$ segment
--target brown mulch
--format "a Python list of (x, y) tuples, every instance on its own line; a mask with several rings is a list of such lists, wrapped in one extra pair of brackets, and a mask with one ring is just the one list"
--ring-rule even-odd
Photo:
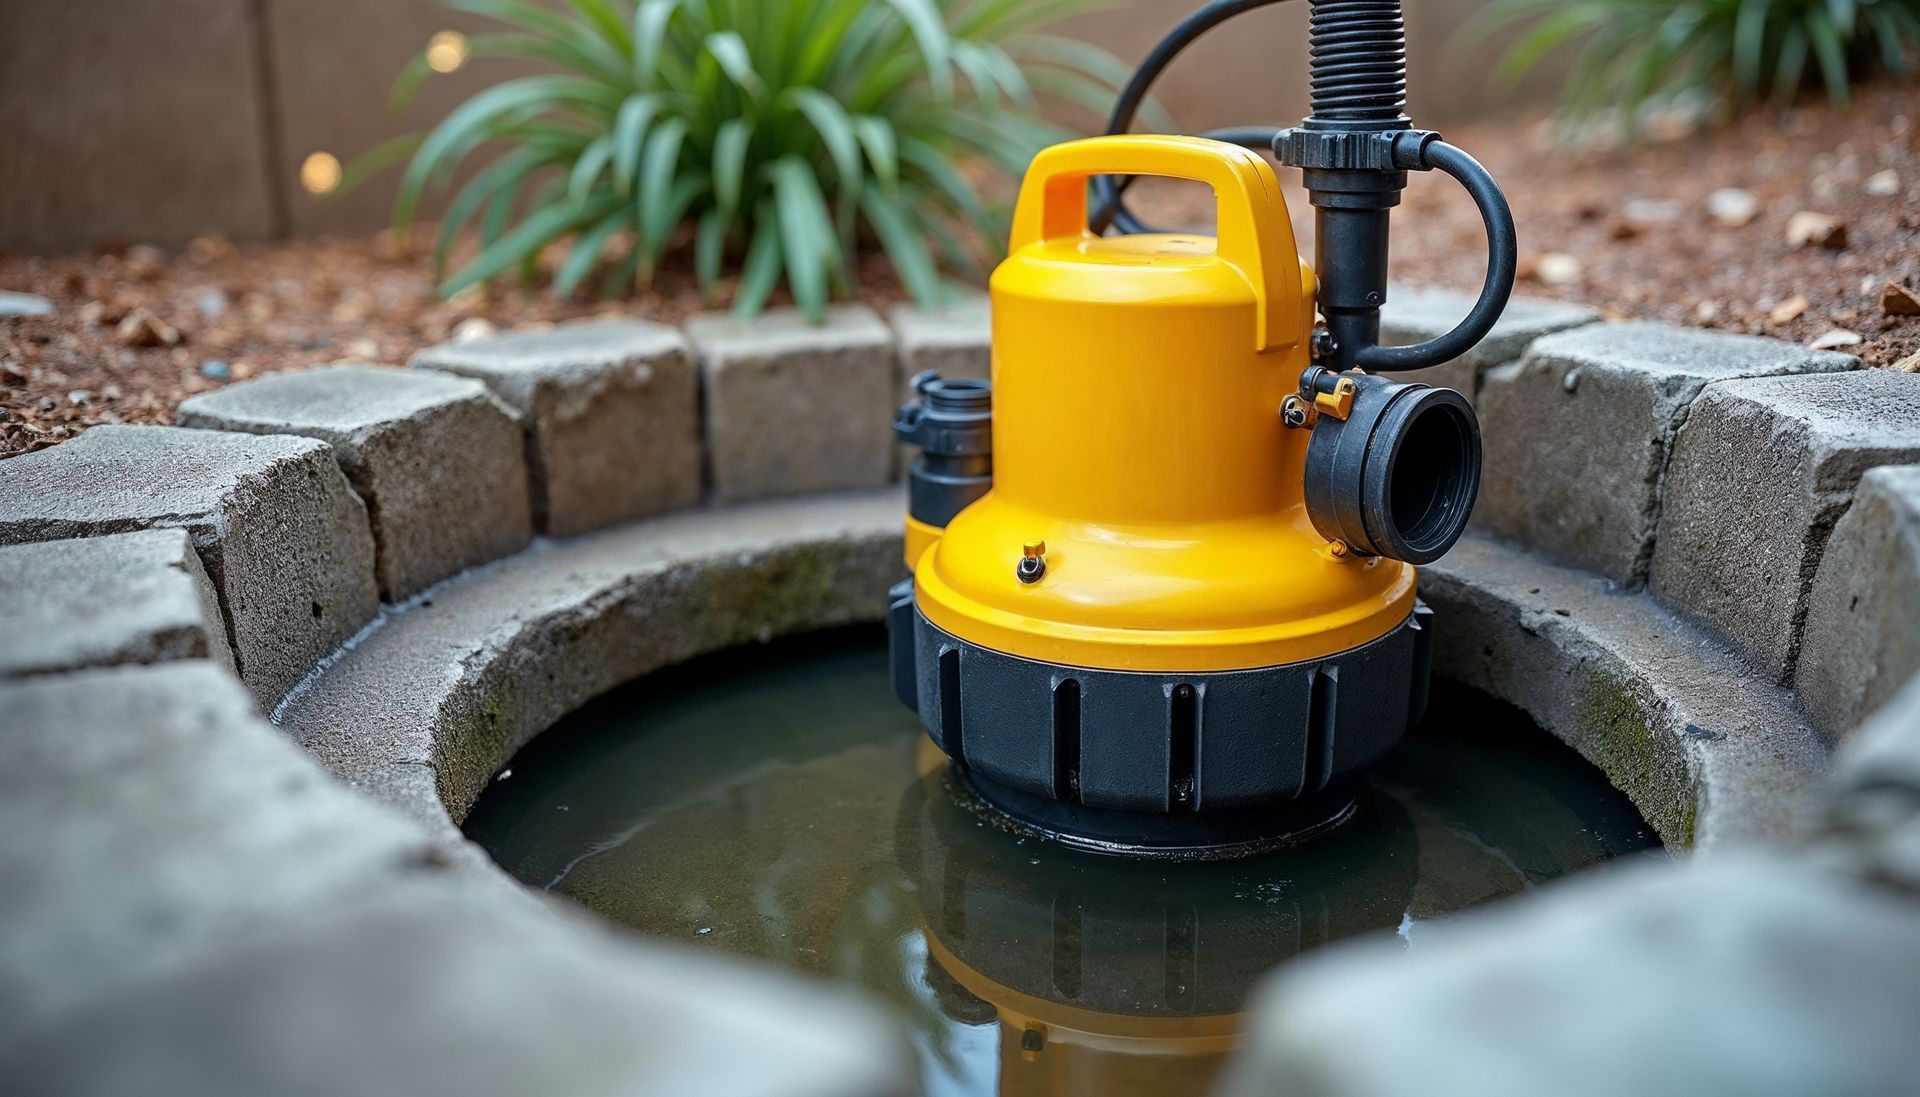
[[(561, 301), (537, 285), (505, 284), (473, 289), (443, 301), (434, 294), (428, 225), (400, 243), (390, 231), (359, 239), (325, 239), (241, 246), (216, 238), (198, 238), (173, 255), (145, 245), (94, 256), (0, 257), (0, 288), (39, 294), (55, 304), (50, 317), (0, 318), (0, 459), (54, 445), (100, 423), (172, 423), (176, 405), (191, 395), (264, 374), (348, 360), (399, 367), (420, 348), (452, 339), (543, 327), (568, 320), (612, 314), (674, 322), (705, 307), (686, 261), (671, 263), (647, 291), (613, 302), (583, 292), (579, 300)], [(884, 306), (903, 295), (883, 260), (865, 256), (859, 276), (862, 300)]]
[[(1522, 293), (1590, 302), (1615, 317), (1633, 316), (1838, 346), (1874, 365), (1920, 370), (1920, 302), (1920, 90), (1910, 86), (1866, 89), (1847, 111), (1823, 105), (1754, 114), (1700, 136), (1571, 154), (1544, 122), (1488, 122), (1448, 129), (1446, 136), (1487, 163), (1507, 189), (1521, 230)], [(166, 423), (183, 397), (249, 377), (348, 358), (399, 365), (418, 348), (454, 337), (530, 327), (609, 312), (673, 321), (702, 306), (683, 263), (672, 265), (649, 291), (620, 302), (554, 300), (536, 287), (496, 287), (441, 302), (432, 294), (430, 263), (417, 249), (384, 233), (368, 238), (237, 246), (209, 237), (170, 254), (143, 245), (98, 256), (0, 257), (0, 288), (40, 294), (56, 305), (50, 317), (0, 319), (0, 458), (55, 444), (98, 422)], [(1449, 180), (1417, 176), (1393, 222), (1395, 279), (1474, 289), (1485, 257), (1477, 215)], [(1141, 189), (1140, 212), (1179, 223), (1205, 219), (1206, 196), (1177, 188)], [(877, 304), (901, 295), (878, 260), (863, 263), (862, 297)], [(1731, 187), (1751, 199), (1752, 220), (1715, 217), (1708, 197)], [(1310, 249), (1310, 211), (1296, 188), (1289, 189), (1303, 250)], [(1822, 225), (1800, 217), (1803, 244), (1788, 239), (1796, 214), (1825, 215)], [(1724, 194), (1714, 200), (1726, 215), (1744, 203)]]

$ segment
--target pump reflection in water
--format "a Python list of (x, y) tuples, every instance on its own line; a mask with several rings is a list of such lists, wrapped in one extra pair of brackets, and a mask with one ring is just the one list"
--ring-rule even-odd
[(1442, 693), (1431, 718), (1365, 777), (1354, 822), (1318, 844), (1240, 861), (1179, 865), (1090, 856), (1004, 832), (949, 794), (948, 774), (909, 714), (886, 694), (886, 658), (877, 636), (862, 632), (729, 653), (622, 688), (568, 717), (512, 761), (511, 774), (489, 786), (466, 823), (469, 834), (515, 877), (645, 932), (842, 980), (894, 1004), (918, 1048), (929, 1094), (1120, 1094), (1120, 1080), (1142, 1079), (1148, 1093), (1202, 1092), (1220, 1056), (1237, 1038), (1246, 991), (1276, 963), (1341, 937), (1401, 932), (1416, 949), (1426, 922), (1653, 843), (1632, 807), (1578, 756), (1512, 713), (1470, 693)]
[(1273, 967), (1302, 951), (1354, 934), (1394, 929), (1406, 914), (1418, 874), (1418, 841), (1408, 817), (1392, 798), (1367, 794), (1352, 826), (1272, 867), (1294, 886), (1254, 882), (1245, 871), (1216, 864), (1166, 867), (1084, 856), (1062, 858), (1042, 874), (995, 829), (978, 827), (944, 757), (928, 743), (920, 750), (921, 783), (904, 801), (895, 845), (925, 928), (931, 986), (949, 996), (948, 1013), (981, 1015), (971, 1002), (987, 1006), (999, 1027), (999, 1093), (1012, 1097), (1064, 1094), (1163, 1097), (1205, 1093), (1223, 1057), (1238, 1046), (1243, 1024), (1241, 1009), (1255, 983)]

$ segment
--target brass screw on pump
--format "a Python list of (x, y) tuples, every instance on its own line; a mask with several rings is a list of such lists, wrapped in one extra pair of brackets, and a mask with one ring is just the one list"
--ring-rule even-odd
[(1046, 572), (1046, 562), (1045, 558), (1046, 546), (1044, 540), (1034, 540), (1023, 543), (1023, 555), (1016, 567), (1016, 576), (1023, 584), (1031, 584), (1040, 580)]

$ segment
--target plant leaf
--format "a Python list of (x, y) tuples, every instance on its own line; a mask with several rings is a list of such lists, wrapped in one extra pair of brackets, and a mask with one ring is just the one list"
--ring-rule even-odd
[(876, 176), (884, 187), (890, 189), (896, 185), (898, 178), (898, 156), (894, 130), (886, 120), (873, 115), (861, 115), (853, 119), (855, 133)]
[(713, 290), (721, 274), (725, 245), (731, 219), (716, 207), (706, 212), (700, 219), (695, 238), (695, 272), (704, 302), (711, 304)]
[(708, 188), (704, 176), (687, 174), (676, 177), (665, 199), (643, 212), (643, 264), (650, 272), (672, 239), (673, 231), (682, 221), (695, 200)]
[(1733, 50), (1732, 71), (1736, 87), (1743, 97), (1751, 97), (1759, 92), (1762, 77), (1768, 12), (1771, 0), (1743, 0), (1736, 15), (1733, 33)]
[(598, 261), (611, 237), (627, 225), (626, 211), (617, 208), (576, 238), (565, 261), (555, 276), (552, 290), (560, 297), (570, 297)]
[(390, 89), (388, 104), (390, 113), (397, 115), (404, 113), (413, 101), (419, 89), (434, 71), (428, 63), (425, 51), (415, 55), (404, 65)]
[(569, 7), (581, 14), (611, 48), (619, 54), (626, 54), (631, 50), (632, 42), (627, 24), (605, 0), (566, 0)]
[(920, 139), (910, 138), (902, 143), (901, 156), (910, 165), (973, 224), (975, 230), (998, 249), (1005, 243), (1009, 228), (987, 210), (974, 189), (944, 156)]
[(830, 266), (837, 265), (838, 248), (830, 215), (815, 176), (804, 160), (795, 155), (778, 160), (769, 168), (788, 281), (797, 303), (809, 319), (817, 323), (824, 319), (828, 293), (827, 276)]
[(575, 162), (568, 179), (567, 192), (569, 199), (577, 205), (583, 203), (612, 158), (614, 147), (612, 138), (604, 136), (594, 140)]
[(522, 0), (446, 0), (448, 7), (488, 17), (523, 29), (548, 43), (549, 47), (568, 59), (565, 63), (612, 86), (617, 86), (626, 69), (625, 57), (589, 26), (552, 9)]
[(337, 197), (351, 191), (367, 178), (407, 159), (420, 145), (424, 135), (415, 133), (392, 138), (357, 156), (344, 168), (338, 186), (331, 197)]
[(1804, 75), (1808, 51), (1808, 42), (1804, 29), (1797, 25), (1787, 27), (1784, 34), (1774, 73), (1773, 94), (1776, 99), (1782, 102), (1790, 101), (1797, 90)]
[(657, 241), (651, 229), (658, 226), (658, 217), (650, 217), (648, 211), (666, 208), (669, 203), (680, 152), (688, 127), (684, 119), (673, 117), (665, 120), (653, 129), (647, 140), (640, 171), (638, 205), (640, 219), (641, 249), (646, 250)]
[(639, 86), (649, 88), (655, 86), (660, 70), (661, 48), (671, 19), (681, 6), (683, 0), (641, 0), (635, 9), (633, 21), (633, 78)]
[(868, 222), (874, 229), (890, 261), (916, 301), (930, 305), (936, 303), (939, 297), (938, 275), (931, 256), (907, 213), (892, 196), (870, 186), (863, 193), (862, 208)]
[(952, 42), (951, 54), (954, 65), (966, 76), (975, 96), (988, 111), (998, 109), (1001, 90), (991, 64), (975, 44), (964, 40)]
[(658, 97), (650, 93), (635, 93), (623, 103), (616, 118), (613, 133), (615, 184), (621, 194), (631, 194), (649, 126), (656, 114), (659, 104)]
[(747, 118), (734, 118), (722, 123), (715, 137), (711, 170), (713, 187), (719, 211), (728, 218), (738, 209), (744, 192), (746, 161), (754, 124)]
[(547, 161), (546, 154), (537, 148), (525, 147), (513, 151), (480, 171), (457, 193), (440, 220), (434, 251), (435, 265), (434, 277), (436, 281), (444, 279), (446, 260), (459, 233), (499, 187), (514, 184)]
[(423, 187), (435, 170), (450, 170), (459, 158), (458, 149), (469, 148), (485, 135), (486, 127), (501, 117), (526, 108), (545, 110), (567, 103), (604, 103), (609, 89), (583, 78), (566, 74), (516, 78), (479, 93), (457, 108), (427, 135), (421, 144), (402, 179), (396, 204), (395, 226), (403, 229), (410, 223)]
[(729, 30), (711, 34), (706, 37), (704, 47), (734, 84), (756, 101), (764, 98), (765, 84), (754, 69), (751, 54), (744, 39), (738, 32)]
[(764, 202), (755, 210), (755, 230), (744, 261), (732, 308), (733, 314), (743, 317), (755, 316), (764, 306), (778, 280), (781, 267), (780, 229), (770, 203)]
[(931, 0), (885, 0), (907, 24), (923, 58), (928, 78), (935, 95), (944, 98), (950, 97), (953, 91), (952, 76), (951, 42), (941, 13)]
[(511, 230), (483, 250), (474, 261), (440, 287), (443, 296), (451, 296), (468, 287), (492, 278), (579, 224), (604, 216), (616, 200), (608, 194), (587, 207), (578, 208), (562, 204), (553, 204), (536, 209)]
[(855, 132), (853, 121), (839, 102), (826, 93), (814, 88), (792, 88), (786, 94), (809, 121), (827, 148), (842, 185), (857, 188), (862, 174), (860, 144)]
[(1824, 11), (1816, 8), (1807, 10), (1804, 18), (1808, 37), (1825, 84), (1828, 96), (1835, 104), (1844, 105), (1849, 101), (1849, 84), (1847, 66), (1839, 31)]

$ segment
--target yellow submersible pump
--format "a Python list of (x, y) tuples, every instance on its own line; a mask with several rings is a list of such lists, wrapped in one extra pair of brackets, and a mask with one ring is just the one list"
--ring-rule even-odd
[[(1020, 826), (1087, 849), (1159, 857), (1229, 857), (1300, 840), (1343, 821), (1353, 810), (1352, 779), (1401, 737), (1424, 707), (1433, 621), (1417, 596), (1416, 566), (1440, 557), (1463, 532), (1479, 483), (1480, 439), (1471, 405), (1456, 392), (1383, 376), (1453, 359), (1490, 329), (1511, 290), (1515, 241), (1505, 201), (1479, 164), (1404, 117), (1404, 41), (1398, 0), (1319, 0), (1312, 5), (1313, 114), (1292, 130), (1235, 129), (1204, 137), (1125, 135), (1134, 109), (1165, 62), (1210, 25), (1273, 0), (1220, 0), (1197, 11), (1151, 54), (1122, 95), (1108, 135), (1052, 147), (1033, 159), (1017, 197), (1008, 255), (991, 277), (992, 383), (921, 376), (895, 427), (919, 452), (910, 467), (906, 562), (914, 576), (891, 591), (894, 688), (987, 806)], [(1418, 347), (1379, 347), (1379, 308), (1386, 295), (1387, 219), (1410, 170), (1442, 169), (1466, 184), (1487, 219), (1491, 259), (1481, 301), (1454, 332)], [(1216, 236), (1148, 230), (1124, 206), (1125, 181), (1144, 175), (1200, 181), (1217, 201)], [(1301, 262), (1275, 172), (1248, 144), (1300, 168), (1316, 215), (1316, 265)]]

